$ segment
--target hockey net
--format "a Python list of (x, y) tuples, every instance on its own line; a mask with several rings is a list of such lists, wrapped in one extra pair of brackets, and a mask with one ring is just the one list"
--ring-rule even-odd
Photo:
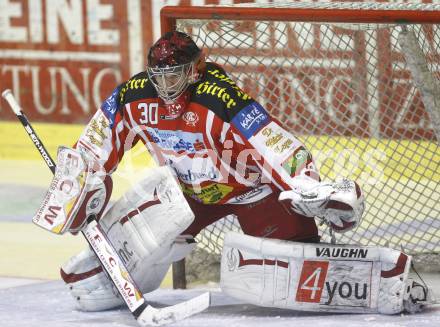
[[(231, 7), (194, 7), (187, 11), (169, 7), (162, 12), (162, 29), (176, 28), (191, 34), (199, 45), (208, 51), (208, 60), (221, 64), (235, 81), (284, 124), (290, 131), (304, 142), (315, 158), (323, 180), (331, 180), (343, 176), (356, 180), (363, 188), (366, 198), (366, 211), (361, 225), (354, 231), (337, 235), (337, 243), (389, 246), (415, 254), (428, 256), (440, 252), (440, 123), (440, 11), (440, 5), (418, 4), (348, 3), (305, 3), (292, 2), (287, 4), (273, 4), (263, 8), (256, 3)], [(234, 216), (229, 216), (209, 227), (198, 236), (199, 247), (213, 254), (220, 254), (225, 231), (241, 230)], [(322, 241), (330, 241), (328, 230), (321, 225)]]

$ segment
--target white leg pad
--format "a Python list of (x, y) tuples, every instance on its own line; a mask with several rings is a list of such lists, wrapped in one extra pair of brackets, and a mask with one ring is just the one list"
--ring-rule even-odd
[[(83, 311), (101, 311), (117, 307), (123, 305), (123, 301), (119, 294), (102, 269), (95, 255), (91, 249), (86, 249), (70, 259), (68, 262), (63, 265), (61, 271), (62, 277), (68, 286), (70, 293), (74, 300), (77, 309)], [(180, 260), (190, 253), (197, 243), (176, 242), (169, 248), (160, 249), (164, 256), (157, 263), (140, 265), (139, 268), (132, 271), (137, 284), (143, 293), (147, 293), (156, 289), (159, 287), (169, 268), (171, 263)]]
[(376, 247), (367, 247), (321, 244), (308, 244), (259, 238), (230, 232), (225, 238), (221, 264), (221, 287), (224, 292), (232, 296), (256, 305), (310, 311), (362, 313), (377, 313), (393, 314), (404, 311), (404, 301), (407, 297), (406, 288), (411, 257), (392, 249)]
[[(171, 263), (182, 258), (192, 250), (195, 245), (187, 243), (185, 239), (179, 236), (190, 224), (193, 220), (194, 216), (177, 183), (167, 168), (162, 167), (153, 169), (150, 175), (116, 202), (112, 208), (105, 214), (100, 223), (115, 249), (128, 269), (140, 290), (144, 293), (151, 292), (159, 287)], [(117, 294), (104, 272), (98, 272), (100, 265), (92, 252), (89, 250), (73, 258), (62, 267), (62, 275), (69, 287), (79, 309), (87, 311), (97, 311), (111, 308), (123, 303)]]
[(99, 311), (119, 306), (123, 304), (123, 300), (118, 296), (117, 291), (109, 281), (98, 261), (95, 255), (91, 249), (87, 249), (72, 258), (61, 267), (61, 276), (69, 288), (70, 294), (75, 299), (76, 308), (82, 311)]

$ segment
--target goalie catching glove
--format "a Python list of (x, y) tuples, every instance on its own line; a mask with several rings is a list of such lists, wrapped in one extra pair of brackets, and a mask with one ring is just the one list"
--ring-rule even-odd
[(345, 232), (359, 226), (365, 206), (362, 192), (359, 186), (356, 182), (346, 179), (339, 182), (329, 183), (321, 183), (306, 177), (298, 177), (294, 179), (295, 184), (293, 185), (292, 190), (281, 192), (279, 199), (280, 201), (288, 204), (292, 210), (302, 215), (310, 217), (319, 217), (336, 232)]

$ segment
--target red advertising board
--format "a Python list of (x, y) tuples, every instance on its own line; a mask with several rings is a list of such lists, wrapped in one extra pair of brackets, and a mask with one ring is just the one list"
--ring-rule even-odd
[[(10, 87), (32, 121), (63, 122), (75, 123), (86, 122), (103, 101), (119, 83), (144, 67), (145, 48), (151, 44), (153, 36), (153, 27), (151, 16), (154, 10), (151, 1), (131, 0), (9, 0), (0, 11), (0, 90)], [(0, 110), (0, 120), (13, 119), (12, 114), (6, 107), (6, 103), (2, 100)]]
[[(32, 121), (75, 123), (85, 123), (116, 85), (145, 68), (147, 48), (160, 36), (159, 10), (166, 5), (200, 5), (241, 3), (254, 1), (202, 0), (165, 1), (153, 0), (4, 0), (0, 13), (0, 90), (11, 88)], [(411, 78), (410, 71), (398, 68), (403, 59), (401, 52), (390, 52), (392, 36), (378, 31), (377, 52), (378, 72), (374, 74), (374, 91), (369, 90), (372, 78), (366, 75), (367, 69), (366, 58), (371, 55), (364, 31), (352, 32), (339, 28), (329, 28), (326, 36), (316, 25), (308, 37), (312, 40), (295, 39), (295, 29), (286, 23), (287, 34), (293, 39), (281, 47), (276, 46), (279, 33), (272, 29), (265, 35), (250, 31), (254, 27), (252, 23), (244, 26), (237, 25), (237, 32), (244, 32), (251, 36), (254, 47), (233, 48), (233, 42), (213, 43), (209, 51), (213, 56), (262, 56), (268, 63), (226, 67), (233, 77), (244, 70), (248, 75), (242, 83), (247, 91), (278, 117), (289, 116), (285, 123), (297, 134), (426, 139), (433, 139), (433, 129), (419, 92), (408, 82)], [(354, 47), (348, 53), (327, 46), (325, 40), (333, 35), (343, 37), (345, 32), (353, 36)], [(429, 59), (435, 68), (439, 66), (438, 52), (435, 47), (438, 27), (426, 27)], [(301, 64), (273, 67), (272, 58), (282, 59), (293, 57), (301, 58)], [(15, 119), (2, 98), (0, 105), (0, 120)], [(344, 67), (336, 63), (355, 57)], [(216, 24), (208, 27), (215, 32)]]
[[(165, 5), (196, 5), (249, 2), (254, 1), (190, 0), (16, 0), (5, 0), (1, 2), (0, 19), (0, 91), (10, 87), (32, 121), (71, 123), (83, 123), (89, 119), (104, 100), (118, 84), (144, 68), (147, 49), (160, 35), (160, 10)], [(15, 119), (2, 98), (0, 104), (0, 121)]]

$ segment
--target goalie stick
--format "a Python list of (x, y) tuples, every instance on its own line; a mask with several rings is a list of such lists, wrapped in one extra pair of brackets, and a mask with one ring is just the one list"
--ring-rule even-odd
[[(207, 292), (187, 301), (174, 305), (162, 308), (155, 308), (148, 304), (132, 278), (105, 234), (96, 220), (94, 216), (90, 216), (82, 231), (81, 231), (101, 263), (105, 271), (123, 299), (134, 317), (141, 326), (158, 326), (178, 321), (198, 313), (209, 307), (210, 301), (210, 293)], [(29, 136), (52, 172), (55, 173), (55, 162), (54, 162), (41, 141), (10, 90), (6, 89), (1, 95), (8, 103), (13, 111), (24, 127)]]

